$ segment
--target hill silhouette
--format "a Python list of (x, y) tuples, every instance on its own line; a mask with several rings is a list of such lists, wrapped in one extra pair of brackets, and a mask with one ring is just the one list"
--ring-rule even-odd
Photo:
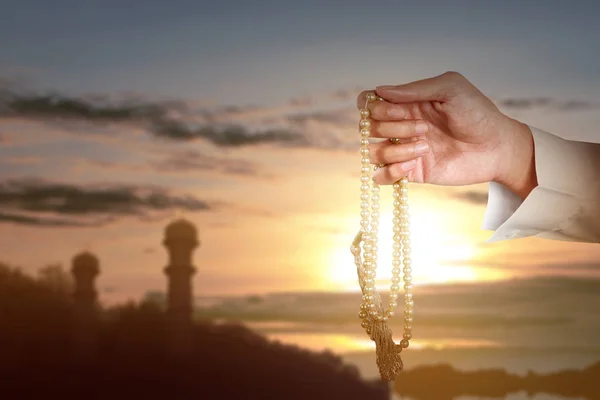
[[(81, 360), (74, 352), (73, 282), (70, 275), (56, 265), (46, 266), (35, 277), (0, 262), (0, 341), (2, 348), (0, 355), (0, 398), (17, 399), (45, 397), (69, 399), (144, 398), (150, 399), (167, 398), (181, 399), (194, 398), (222, 399), (245, 398), (270, 399), (388, 399), (390, 388), (386, 382), (362, 380), (356, 367), (348, 365), (331, 352), (315, 352), (269, 340), (239, 323), (219, 323), (209, 320), (195, 320), (193, 327), (193, 351), (183, 357), (171, 355), (167, 345), (170, 326), (164, 307), (149, 299), (99, 309), (96, 350), (91, 357)], [(415, 400), (451, 400), (463, 396), (490, 398), (504, 398), (510, 394), (524, 391), (530, 394), (544, 393), (570, 398), (600, 400), (600, 362), (581, 370), (570, 370), (547, 374), (513, 375), (501, 369), (461, 372), (448, 365), (419, 366), (403, 372), (392, 386), (397, 393)]]
[(168, 318), (160, 307), (150, 302), (128, 303), (101, 310), (95, 352), (92, 357), (81, 361), (74, 353), (73, 340), (74, 314), (71, 305), (71, 285), (69, 276), (58, 267), (44, 268), (38, 277), (31, 277), (5, 264), (0, 264), (0, 341), (2, 348), (0, 355), (0, 398), (12, 399), (45, 397), (69, 399), (74, 398), (98, 399), (115, 398), (199, 398), (222, 399), (240, 398), (333, 399), (389, 399), (389, 385), (381, 382), (367, 382), (361, 379), (357, 368), (344, 364), (340, 358), (329, 352), (318, 353), (271, 341), (239, 324), (223, 324), (206, 321), (195, 322), (193, 329), (194, 350), (185, 356), (174, 357), (167, 350)]

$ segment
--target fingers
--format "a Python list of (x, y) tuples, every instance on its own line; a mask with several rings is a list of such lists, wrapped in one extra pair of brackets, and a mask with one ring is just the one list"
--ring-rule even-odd
[(416, 165), (416, 161), (414, 158), (413, 160), (407, 161), (400, 163), (394, 163), (378, 169), (374, 172), (373, 177), (373, 182), (379, 185), (388, 185), (392, 184), (396, 182), (408, 174)]
[(385, 164), (400, 163), (412, 160), (426, 154), (431, 150), (427, 142), (423, 140), (417, 140), (419, 141), (401, 144), (394, 144), (388, 141), (374, 143), (369, 146), (370, 152), (369, 156), (372, 164)]
[(387, 101), (394, 103), (407, 103), (423, 101), (447, 101), (456, 94), (467, 88), (470, 84), (462, 75), (456, 72), (450, 71), (434, 77), (394, 86), (378, 86), (375, 93)]
[(370, 119), (369, 124), (370, 136), (376, 138), (391, 138), (408, 139), (417, 136), (421, 136), (427, 133), (429, 129), (429, 126), (427, 122), (422, 120), (388, 121), (378, 121)]

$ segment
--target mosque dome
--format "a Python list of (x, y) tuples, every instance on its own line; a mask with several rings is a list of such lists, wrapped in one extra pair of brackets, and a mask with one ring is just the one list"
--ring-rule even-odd
[(75, 276), (83, 274), (96, 275), (99, 273), (99, 261), (97, 257), (93, 254), (89, 252), (85, 251), (74, 256), (72, 262), (72, 271)]

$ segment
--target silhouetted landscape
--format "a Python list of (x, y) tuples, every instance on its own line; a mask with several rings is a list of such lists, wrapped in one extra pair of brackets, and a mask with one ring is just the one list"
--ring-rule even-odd
[[(293, 399), (390, 399), (390, 386), (385, 382), (364, 380), (357, 367), (348, 364), (330, 351), (316, 352), (270, 340), (239, 323), (192, 319), (192, 293), (189, 285), (194, 271), (189, 256), (197, 244), (195, 227), (183, 219), (170, 224), (165, 231), (165, 244), (169, 250), (171, 263), (165, 270), (169, 278), (168, 303), (166, 307), (149, 299), (102, 308), (97, 301), (94, 280), (100, 272), (98, 258), (86, 251), (75, 256), (70, 274), (59, 265), (50, 265), (39, 270), (37, 276), (30, 276), (7, 264), (0, 264), (0, 339), (3, 345), (0, 365), (4, 398), (35, 398), (39, 396), (67, 398), (195, 398), (228, 399), (232, 398)], [(546, 374), (512, 375), (501, 369), (461, 372), (448, 365), (417, 366), (404, 372), (392, 386), (397, 393), (418, 400), (450, 400), (463, 395), (501, 398), (515, 392), (546, 393), (572, 398), (600, 399), (597, 381), (600, 377), (600, 362), (585, 369)]]
[(2, 398), (36, 398), (40, 396), (62, 398), (204, 398), (223, 399), (252, 397), (302, 399), (309, 398), (388, 399), (388, 384), (363, 382), (355, 367), (345, 365), (334, 354), (310, 352), (293, 346), (274, 343), (240, 325), (212, 323), (208, 321), (195, 322), (193, 328), (193, 344), (188, 355), (173, 355), (168, 348), (169, 323), (165, 312), (151, 303), (130, 303), (101, 310), (93, 352), (86, 355), (80, 353), (72, 334), (77, 323), (72, 305), (68, 276), (57, 267), (46, 269), (37, 279), (26, 275), (3, 263), (0, 267), (0, 339), (3, 345), (1, 356)]
[(195, 227), (186, 221), (178, 220), (166, 227), (165, 244), (170, 252), (171, 261), (165, 272), (169, 278), (167, 311), (151, 302), (129, 303), (102, 309), (98, 304), (94, 281), (100, 272), (98, 258), (87, 251), (74, 256), (71, 276), (58, 265), (43, 268), (37, 277), (31, 277), (6, 264), (0, 265), (0, 339), (4, 345), (1, 358), (2, 393), (13, 398), (36, 398), (40, 396), (67, 398), (198, 398), (225, 399), (246, 397), (300, 399), (312, 398), (389, 399), (389, 385), (382, 382), (367, 382), (361, 379), (357, 368), (345, 364), (331, 352), (315, 353), (293, 346), (272, 342), (239, 324), (219, 324), (208, 321), (191, 321), (192, 303), (191, 278), (195, 270), (191, 265), (191, 253), (198, 244)]

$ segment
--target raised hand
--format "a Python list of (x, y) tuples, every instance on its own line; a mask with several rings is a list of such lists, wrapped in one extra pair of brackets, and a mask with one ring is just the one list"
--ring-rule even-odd
[[(502, 183), (524, 198), (537, 185), (533, 157), (533, 138), (528, 126), (503, 114), (494, 103), (458, 72), (448, 72), (435, 77), (396, 86), (379, 86), (375, 93), (386, 101), (369, 102), (372, 138), (398, 138), (401, 143), (395, 144), (388, 140), (371, 144), (371, 161), (375, 164), (389, 164), (374, 173), (373, 180), (380, 185), (392, 184), (404, 176), (408, 176), (409, 181), (442, 185), (464, 185), (494, 181)], [(357, 103), (359, 109), (364, 108), (366, 95), (369, 91), (365, 91), (358, 96)]]

